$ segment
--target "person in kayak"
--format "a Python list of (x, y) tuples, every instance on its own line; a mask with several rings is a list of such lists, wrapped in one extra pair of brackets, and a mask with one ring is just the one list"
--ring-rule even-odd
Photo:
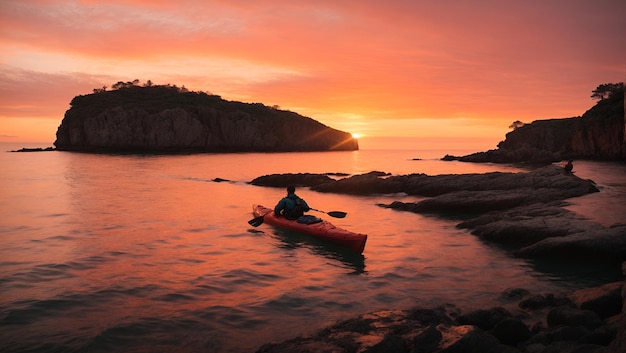
[(287, 186), (287, 196), (283, 197), (274, 208), (274, 213), (277, 217), (284, 216), (285, 218), (294, 220), (297, 219), (310, 209), (308, 205), (305, 200), (299, 197), (295, 193), (295, 186), (291, 184)]

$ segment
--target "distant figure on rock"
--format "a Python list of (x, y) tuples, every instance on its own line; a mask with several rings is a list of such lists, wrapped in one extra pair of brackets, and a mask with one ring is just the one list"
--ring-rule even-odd
[(308, 205), (305, 200), (299, 197), (295, 193), (295, 186), (291, 184), (287, 186), (287, 195), (278, 202), (274, 209), (274, 214), (278, 217), (283, 216), (289, 219), (296, 220), (311, 208)]
[(569, 160), (567, 164), (564, 166), (564, 170), (565, 174), (571, 174), (573, 170), (573, 160)]

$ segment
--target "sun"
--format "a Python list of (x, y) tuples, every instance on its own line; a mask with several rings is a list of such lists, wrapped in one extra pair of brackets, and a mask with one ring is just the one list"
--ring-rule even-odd
[(353, 139), (358, 139), (360, 136), (360, 134), (356, 133), (351, 133)]

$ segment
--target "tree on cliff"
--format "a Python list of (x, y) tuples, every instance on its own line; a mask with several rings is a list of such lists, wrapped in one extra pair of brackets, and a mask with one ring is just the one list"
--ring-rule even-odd
[(591, 98), (596, 99), (603, 100), (611, 97), (615, 94), (624, 94), (624, 82), (619, 83), (615, 83), (601, 84), (594, 90), (592, 92)]
[(525, 125), (526, 124), (520, 121), (521, 120), (516, 120), (508, 127), (511, 129), (516, 130), (516, 129), (521, 127)]

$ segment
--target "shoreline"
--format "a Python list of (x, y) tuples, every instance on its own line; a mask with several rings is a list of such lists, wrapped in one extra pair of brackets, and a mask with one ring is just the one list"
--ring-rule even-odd
[(626, 345), (626, 318), (622, 311), (623, 302), (624, 282), (613, 282), (602, 286), (583, 289), (567, 293), (535, 293), (523, 288), (510, 288), (500, 294), (501, 305), (464, 312), (454, 304), (445, 304), (433, 308), (417, 307), (406, 310), (385, 310), (370, 312), (321, 328), (314, 334), (296, 337), (282, 342), (267, 343), (258, 348), (257, 353), (318, 352), (324, 351), (341, 352), (492, 352), (520, 353), (525, 352), (575, 352), (620, 353)]

